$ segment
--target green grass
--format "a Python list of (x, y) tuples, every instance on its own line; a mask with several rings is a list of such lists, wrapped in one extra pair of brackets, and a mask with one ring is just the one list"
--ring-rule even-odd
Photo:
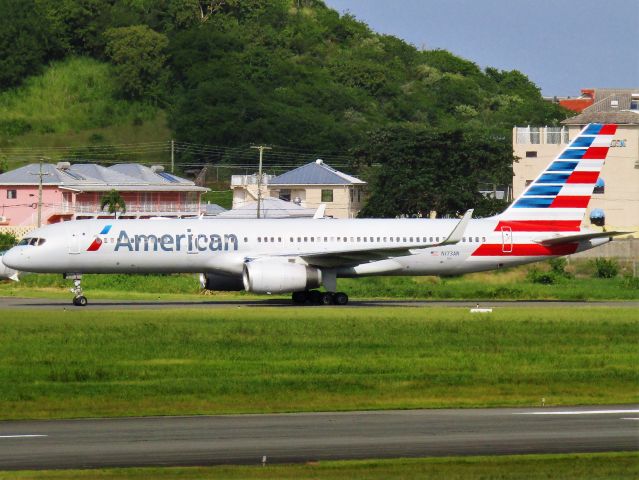
[(3, 419), (305, 411), (436, 407), (537, 406), (544, 397), (547, 405), (626, 403), (638, 401), (639, 366), (637, 309), (596, 307), (573, 309), (499, 309), (489, 316), (477, 316), (460, 309), (429, 308), (287, 309), (232, 307), (208, 310), (96, 311), (72, 309), (65, 311), (4, 311), (0, 323), (0, 413)]
[(178, 479), (292, 479), (341, 480), (357, 478), (374, 479), (445, 479), (452, 480), (471, 479), (527, 479), (531, 480), (566, 479), (634, 479), (639, 477), (639, 453), (634, 452), (615, 453), (487, 456), (348, 461), (331, 461), (302, 465), (270, 465), (265, 467), (239, 466), (160, 468), (124, 468), (118, 469), (0, 472), (0, 479), (53, 479), (57, 480), (95, 478), (108, 480), (157, 478), (163, 480)]
[(226, 209), (231, 209), (233, 201), (233, 190), (225, 190), (223, 191), (214, 191), (208, 192), (202, 195), (202, 203), (210, 202), (218, 205)]
[[(338, 280), (338, 288), (346, 292), (354, 299), (391, 298), (395, 299), (474, 300), (639, 300), (639, 279), (621, 276), (611, 279), (592, 278), (592, 265), (588, 262), (577, 262), (570, 267), (577, 278), (559, 279), (556, 284), (546, 285), (531, 282), (526, 276), (531, 265), (500, 271), (481, 273), (449, 278), (429, 277), (375, 277)], [(196, 299), (201, 295), (197, 275), (85, 275), (83, 284), (90, 298), (141, 299)], [(20, 283), (0, 282), (0, 296), (45, 296), (68, 297), (70, 282), (63, 280), (61, 275), (24, 275)], [(238, 292), (212, 292), (212, 298), (265, 298)], [(544, 263), (539, 268), (548, 268)]]

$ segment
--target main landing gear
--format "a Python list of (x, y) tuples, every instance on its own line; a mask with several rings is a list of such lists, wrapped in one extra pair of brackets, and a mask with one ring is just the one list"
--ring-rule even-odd
[(343, 292), (322, 292), (318, 290), (300, 291), (292, 293), (292, 302), (298, 305), (346, 305), (349, 299), (347, 294)]
[(74, 294), (73, 303), (76, 306), (86, 306), (88, 302), (87, 298), (83, 294), (83, 290), (81, 284), (82, 274), (64, 274), (64, 279), (72, 279), (74, 283), (74, 287), (69, 290)]

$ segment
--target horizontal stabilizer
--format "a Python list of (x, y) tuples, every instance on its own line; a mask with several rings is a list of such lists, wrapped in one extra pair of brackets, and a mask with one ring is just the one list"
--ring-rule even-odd
[(551, 246), (590, 240), (597, 238), (603, 238), (629, 234), (634, 232), (611, 231), (613, 232), (599, 232), (585, 233), (563, 236), (558, 236), (550, 238), (534, 240), (537, 243), (546, 246)]

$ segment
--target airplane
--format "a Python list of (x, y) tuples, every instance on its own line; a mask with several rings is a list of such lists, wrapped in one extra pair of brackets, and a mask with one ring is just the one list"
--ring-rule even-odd
[(337, 278), (383, 275), (453, 275), (497, 269), (530, 263), (587, 250), (611, 241), (614, 236), (632, 232), (595, 232), (580, 227), (617, 126), (613, 124), (588, 124), (503, 213), (488, 218), (472, 219), (472, 210), (467, 211), (461, 219), (222, 219), (79, 220), (53, 224), (33, 231), (3, 256), (4, 265), (15, 270), (40, 273), (60, 273), (74, 281), (73, 304), (88, 305), (81, 286), (82, 274), (123, 273), (199, 273), (202, 287), (210, 290), (264, 293), (291, 293), (294, 304), (348, 304), (348, 294), (337, 291)]

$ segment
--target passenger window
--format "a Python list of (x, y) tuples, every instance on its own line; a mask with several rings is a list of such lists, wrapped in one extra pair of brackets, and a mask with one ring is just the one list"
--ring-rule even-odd
[(246, 237), (244, 237), (244, 242), (247, 243), (248, 243), (248, 238)]
[(292, 237), (290, 237), (290, 242), (294, 242), (294, 238)]
[(429, 242), (433, 243), (431, 242), (433, 242), (433, 237), (429, 237)]
[(486, 237), (482, 237), (482, 242), (486, 242)]
[(308, 237), (304, 237), (304, 242), (308, 242)]
[(343, 237), (343, 241), (346, 242), (347, 242), (347, 237)]
[(272, 242), (274, 242), (274, 237), (271, 237), (270, 240)]
[(439, 242), (439, 238), (441, 237), (436, 237), (436, 242)]
[(413, 237), (410, 237), (409, 240), (410, 243), (413, 243)]
[(301, 237), (297, 237), (297, 241), (300, 242), (301, 242)]
[(479, 237), (475, 237), (475, 240), (478, 244), (479, 242)]
[(387, 241), (387, 237), (383, 237), (383, 242), (386, 242)]
[(357, 237), (357, 242), (360, 242), (361, 241), (361, 237)]
[(327, 242), (328, 241), (328, 237), (324, 237), (324, 242)]
[(314, 237), (310, 237), (310, 241), (313, 242), (314, 242)]

